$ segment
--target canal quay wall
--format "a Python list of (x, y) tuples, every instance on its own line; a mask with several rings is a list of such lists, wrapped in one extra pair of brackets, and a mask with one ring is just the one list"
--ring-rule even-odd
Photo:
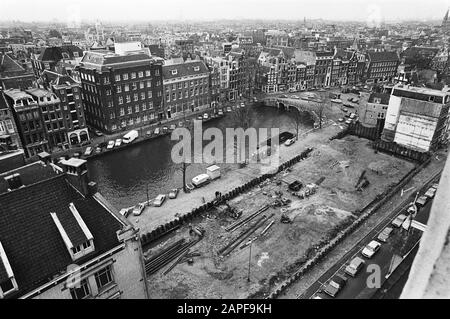
[[(260, 164), (250, 164), (246, 167), (224, 173), (222, 177), (199, 189), (197, 189), (187, 194), (180, 192), (177, 198), (166, 200), (163, 206), (159, 207), (148, 206), (139, 217), (129, 216), (130, 221), (140, 228), (142, 236), (141, 235), (143, 245), (148, 245), (178, 228), (182, 225), (189, 222), (209, 209), (229, 199), (231, 199), (245, 192), (254, 187), (283, 170), (297, 163), (308, 156), (314, 145), (322, 143), (328, 140), (329, 136), (335, 134), (340, 128), (336, 126), (331, 125), (322, 127), (322, 130), (317, 130), (304, 132), (296, 143), (288, 147), (280, 144), (280, 161), (282, 164), (271, 174), (262, 174), (260, 170)], [(215, 195), (216, 190), (222, 193), (222, 197), (218, 200)]]
[(298, 155), (285, 162), (280, 165), (277, 170), (271, 173), (267, 173), (254, 178), (242, 185), (237, 187), (222, 195), (198, 207), (191, 210), (191, 211), (180, 216), (171, 221), (159, 226), (154, 230), (141, 235), (141, 241), (143, 245), (147, 245), (153, 241), (157, 240), (162, 237), (178, 228), (182, 225), (188, 223), (198, 217), (203, 213), (211, 209), (212, 208), (222, 204), (229, 200), (234, 198), (241, 194), (246, 192), (250, 189), (260, 184), (266, 180), (273, 177), (282, 171), (306, 158), (313, 149), (312, 148), (308, 148)]

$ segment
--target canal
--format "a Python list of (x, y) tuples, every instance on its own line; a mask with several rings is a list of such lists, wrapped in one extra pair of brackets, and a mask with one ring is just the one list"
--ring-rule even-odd
[[(99, 157), (93, 158), (88, 160), (90, 179), (97, 182), (100, 192), (118, 209), (131, 206), (146, 200), (147, 196), (151, 199), (162, 193), (168, 193), (169, 189), (182, 187), (182, 171), (179, 164), (173, 163), (171, 159), (171, 150), (176, 141), (171, 141), (171, 136), (168, 135), (137, 144), (116, 152), (112, 152)], [(269, 107), (255, 106), (250, 106), (249, 113), (253, 128), (278, 128), (282, 131), (289, 131), (295, 133), (295, 128), (288, 112)], [(218, 128), (223, 132), (228, 128), (237, 128), (236, 119), (232, 113), (226, 113), (225, 117), (212, 120), (203, 124), (203, 130), (212, 127)], [(206, 167), (211, 164), (190, 164), (186, 170), (186, 181), (189, 182), (195, 176), (205, 172)], [(313, 125), (313, 119), (306, 112), (300, 125), (300, 131), (309, 130)], [(238, 164), (230, 164), (220, 163), (221, 173), (225, 175), (227, 171), (238, 168)]]

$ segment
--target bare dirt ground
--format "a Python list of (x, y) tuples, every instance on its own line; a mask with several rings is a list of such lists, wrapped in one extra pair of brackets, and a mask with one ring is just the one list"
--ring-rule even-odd
[[(271, 217), (251, 237), (260, 233), (271, 220), (275, 222), (264, 236), (260, 237), (251, 244), (250, 275), (250, 282), (247, 282), (250, 246), (240, 249), (240, 245), (227, 256), (220, 257), (217, 251), (250, 226), (244, 226), (232, 232), (228, 232), (224, 229), (236, 220), (213, 211), (209, 212), (194, 224), (205, 229), (205, 237), (190, 250), (200, 252), (201, 257), (194, 257), (192, 265), (184, 263), (178, 265), (165, 276), (161, 271), (149, 277), (149, 293), (152, 298), (229, 298), (264, 297), (273, 285), (292, 274), (304, 260), (308, 249), (316, 245), (337, 227), (357, 215), (359, 210), (372, 200), (388, 186), (398, 181), (414, 167), (412, 163), (380, 153), (375, 154), (368, 145), (369, 141), (350, 136), (340, 140), (329, 141), (324, 139), (314, 145), (315, 149), (308, 158), (293, 166), (289, 172), (282, 172), (273, 179), (228, 202), (231, 206), (244, 211), (241, 220), (268, 203), (273, 203), (277, 198), (276, 192), (282, 192), (281, 196), (292, 201), (288, 204), (280, 207), (271, 207), (262, 214)], [(316, 193), (304, 199), (292, 195), (283, 179), (294, 178), (305, 184), (314, 183), (322, 177), (325, 178), (318, 188)], [(152, 249), (153, 253), (181, 238), (189, 238), (188, 225)], [(362, 170), (366, 170), (366, 176), (370, 183), (361, 193), (354, 188)], [(283, 213), (293, 221), (289, 224), (281, 223), (280, 218)]]

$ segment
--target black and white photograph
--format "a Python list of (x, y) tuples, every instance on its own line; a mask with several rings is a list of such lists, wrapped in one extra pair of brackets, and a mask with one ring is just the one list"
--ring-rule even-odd
[(140, 299), (175, 316), (218, 317), (257, 315), (267, 317), (309, 302), (318, 311), (322, 311), (316, 300), (363, 300), (450, 299), (450, 160), (448, 156), (450, 129), (450, 1), (446, 0), (171, 0), (0, 0), (0, 307), (13, 299), (63, 299), (67, 300)]

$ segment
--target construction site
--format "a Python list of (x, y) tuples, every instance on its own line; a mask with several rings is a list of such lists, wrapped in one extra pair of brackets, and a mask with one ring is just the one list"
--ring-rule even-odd
[(414, 163), (374, 151), (369, 140), (352, 136), (324, 142), (316, 145), (306, 158), (242, 194), (225, 203), (210, 209), (192, 221), (160, 239), (144, 247), (144, 253), (150, 298), (265, 298), (277, 284), (290, 276), (311, 257), (311, 252), (329, 239), (359, 216), (363, 207), (373, 200), (387, 188), (399, 181), (415, 167)]

